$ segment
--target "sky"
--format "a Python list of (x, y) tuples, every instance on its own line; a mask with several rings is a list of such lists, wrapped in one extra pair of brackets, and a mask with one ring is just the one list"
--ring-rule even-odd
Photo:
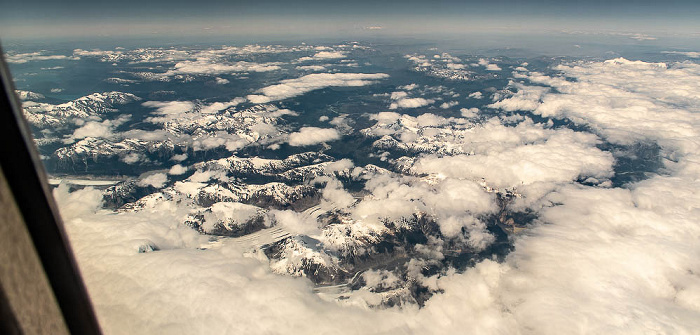
[(700, 3), (691, 0), (653, 1), (644, 0), (600, 1), (563, 1), (547, 0), (525, 1), (436, 1), (321, 1), (241, 0), (237, 1), (205, 0), (196, 2), (159, 0), (153, 1), (72, 1), (68, 3), (42, 0), (15, 1), (4, 1), (0, 15), (0, 35), (3, 39), (80, 35), (97, 35), (183, 34), (187, 35), (210, 34), (351, 34), (369, 31), (392, 35), (424, 33), (453, 33), (490, 31), (503, 32), (523, 31), (542, 32), (561, 30), (652, 32), (695, 34), (700, 33), (700, 25), (695, 18), (700, 17)]

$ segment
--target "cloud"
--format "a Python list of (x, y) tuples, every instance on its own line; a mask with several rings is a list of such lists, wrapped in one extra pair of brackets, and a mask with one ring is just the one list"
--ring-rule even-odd
[(172, 156), (171, 159), (172, 160), (179, 162), (186, 160), (188, 157), (188, 155), (186, 154), (177, 154)]
[(72, 139), (81, 139), (89, 137), (101, 138), (105, 138), (107, 139), (115, 137), (114, 129), (118, 126), (129, 120), (131, 116), (127, 114), (121, 114), (118, 118), (113, 120), (95, 121), (89, 121), (85, 122), (84, 120), (80, 119), (75, 123), (81, 127), (76, 129), (70, 137)]
[(465, 108), (461, 108), (460, 111), (461, 115), (466, 118), (472, 118), (478, 116), (478, 114), (479, 110), (476, 108), (468, 108), (470, 109)]
[(151, 174), (144, 178), (140, 180), (139, 181), (139, 185), (144, 186), (151, 186), (157, 188), (161, 188), (167, 183), (168, 179), (167, 175), (164, 173), (154, 173), (156, 174)]
[(312, 56), (310, 57), (303, 57), (297, 60), (298, 62), (302, 62), (316, 60), (324, 60), (339, 59), (346, 58), (347, 56), (345, 52), (339, 51), (319, 51)]
[(129, 153), (119, 159), (126, 164), (134, 164), (139, 162), (142, 161), (143, 157), (137, 153), (132, 153)]
[(633, 34), (628, 36), (631, 37), (629, 38), (639, 41), (646, 41), (657, 40), (658, 38), (649, 35), (643, 34)]
[[(396, 91), (391, 93), (390, 99), (395, 101), (390, 104), (389, 109), (406, 108), (416, 108), (426, 106), (435, 102), (435, 100), (422, 98), (410, 98), (408, 93), (404, 91)], [(416, 88), (409, 85), (408, 88), (412, 90), (412, 89)]]
[(662, 53), (667, 54), (673, 54), (682, 55), (691, 58), (700, 58), (700, 52), (686, 51), (688, 52), (674, 51), (662, 51)]
[(398, 87), (400, 89), (409, 91), (415, 89), (419, 87), (419, 85), (414, 83), (413, 83), (411, 84), (410, 84)]
[(161, 115), (176, 115), (185, 113), (190, 111), (194, 109), (194, 103), (187, 101), (172, 101), (168, 102), (152, 101), (148, 101), (141, 104), (146, 107), (156, 108), (156, 112)]
[(389, 109), (406, 108), (415, 108), (422, 107), (426, 106), (435, 102), (435, 100), (422, 98), (403, 98), (391, 103)]
[[(696, 225), (675, 225), (649, 209), (634, 207), (635, 194), (628, 191), (567, 188), (557, 194), (566, 201), (543, 212), (548, 224), (534, 227), (527, 237), (518, 240), (515, 250), (502, 265), (487, 259), (461, 274), (454, 273), (437, 279), (435, 285), (446, 293), (433, 296), (420, 311), (412, 308), (368, 310), (319, 299), (306, 279), (275, 275), (266, 262), (228, 239), (216, 247), (192, 229), (170, 225), (186, 214), (182, 209), (169, 209), (165, 204), (153, 211), (111, 214), (96, 211), (101, 199), (100, 191), (87, 189), (71, 193), (65, 187), (55, 191), (81, 269), (102, 326), (108, 333), (166, 332), (170, 333), (225, 332), (335, 332), (341, 327), (343, 333), (444, 333), (464, 331), (478, 333), (515, 333), (529, 331), (544, 334), (557, 334), (562, 329), (582, 329), (580, 333), (621, 327), (633, 333), (654, 329), (675, 333), (691, 332), (700, 325), (697, 318), (697, 279), (685, 269), (697, 268), (689, 250), (697, 250)], [(275, 216), (289, 228), (294, 224), (304, 231), (313, 225), (290, 211)], [(156, 245), (162, 252), (139, 254), (137, 249), (144, 244)], [(689, 199), (669, 209), (681, 208), (695, 199)], [(182, 294), (183, 290), (190, 292), (195, 288), (198, 294)], [(473, 316), (465, 320), (464, 313)]]
[(177, 62), (172, 69), (161, 75), (164, 76), (171, 76), (179, 74), (202, 75), (214, 75), (245, 72), (267, 72), (282, 69), (277, 63), (262, 63), (264, 64), (242, 61), (231, 63), (224, 63), (207, 59), (201, 60)]
[[(616, 59), (603, 62), (584, 62), (559, 66), (560, 76), (546, 76), (539, 73), (529, 73), (527, 78), (536, 85), (548, 85), (555, 89), (550, 91), (526, 84), (518, 85), (518, 92), (501, 105), (507, 108), (530, 105), (530, 110), (544, 116), (569, 119), (591, 127), (609, 141), (627, 145), (641, 140), (658, 143), (667, 157), (673, 157), (676, 162), (666, 161), (666, 175), (652, 174), (649, 179), (630, 185), (628, 189), (567, 186), (548, 196), (540, 220), (545, 223), (531, 230), (528, 238), (519, 239), (502, 272), (507, 274), (502, 281), (506, 286), (494, 289), (506, 303), (520, 301), (513, 314), (520, 325), (539, 333), (556, 333), (557, 329), (586, 327), (591, 333), (611, 327), (622, 327), (629, 333), (643, 332), (652, 328), (659, 332), (689, 332), (698, 326), (700, 281), (695, 274), (699, 264), (687, 256), (697, 252), (698, 244), (690, 241), (700, 230), (697, 224), (698, 196), (693, 190), (698, 188), (698, 132), (694, 131), (699, 119), (694, 112), (700, 107), (693, 83), (700, 78), (698, 65), (685, 63), (667, 64)], [(563, 311), (575, 304), (576, 318), (566, 318), (573, 310)]]
[(586, 134), (570, 132), (560, 132), (553, 135), (543, 143), (520, 146), (487, 155), (460, 155), (448, 157), (427, 156), (419, 159), (413, 168), (418, 173), (437, 173), (447, 176), (458, 178), (468, 178), (476, 180), (483, 178), (488, 181), (490, 185), (501, 188), (516, 187), (522, 187), (537, 183), (555, 182), (559, 183), (573, 181), (580, 177), (587, 176), (598, 178), (606, 178), (612, 175), (613, 158), (611, 154), (600, 150), (593, 146), (596, 142), (596, 138)]
[(566, 30), (562, 33), (569, 34), (592, 35), (615, 36), (620, 36), (625, 37), (639, 41), (649, 41), (656, 40), (659, 38), (649, 35), (640, 33), (622, 32), (610, 32), (588, 31), (570, 31)]
[[(417, 174), (376, 173), (367, 178), (362, 200), (354, 205), (340, 185), (331, 179), (323, 195), (328, 206), (344, 206), (354, 222), (347, 225), (347, 235), (387, 228), (380, 219), (410, 217), (419, 210), (436, 217), (441, 234), (457, 238), (466, 229), (469, 246), (479, 250), (494, 240), (479, 218), (498, 213), (498, 199), (480, 181), (524, 189), (523, 197), (532, 200), (524, 206), (538, 217), (524, 233), (511, 236), (515, 248), (501, 262), (487, 258), (461, 272), (449, 268), (432, 276), (420, 273), (426, 264), (415, 258), (406, 264), (415, 281), (438, 292), (419, 308), (410, 305), (373, 309), (367, 307), (377, 296), (365, 289), (349, 291), (341, 299), (326, 301), (309, 280), (274, 274), (268, 259), (258, 250), (248, 247), (248, 240), (228, 238), (214, 241), (179, 223), (193, 210), (185, 203), (162, 201), (148, 210), (114, 212), (99, 209), (102, 192), (87, 188), (70, 193), (65, 184), (53, 191), (102, 327), (108, 333), (254, 333), (447, 334), (452, 333), (499, 334), (560, 334), (563, 329), (575, 334), (600, 333), (645, 333), (694, 334), (700, 327), (700, 263), (695, 255), (700, 254), (698, 215), (700, 211), (700, 136), (698, 124), (700, 67), (689, 63), (661, 64), (618, 59), (605, 62), (564, 63), (549, 75), (533, 72), (524, 73), (511, 88), (518, 91), (489, 106), (499, 115), (477, 122), (428, 114), (415, 117), (388, 111), (369, 116), (378, 123), (362, 132), (397, 137), (409, 131), (415, 134), (404, 143), (452, 146), (453, 153), (415, 155)], [(602, 183), (591, 187), (577, 182), (578, 177), (608, 178), (614, 173), (612, 153), (601, 150), (601, 139), (622, 145), (650, 141), (660, 146), (665, 168), (660, 173), (650, 172), (647, 179), (621, 188)], [(311, 235), (316, 238), (295, 237), (307, 245), (303, 252), (312, 252), (324, 237), (314, 217), (291, 211), (274, 211), (281, 231)], [(592, 130), (595, 134), (558, 127), (513, 114), (519, 107), (545, 118), (567, 119)], [(385, 271), (369, 271), (361, 275), (368, 283), (384, 287), (402, 279)], [(416, 247), (423, 257), (439, 257), (446, 251), (428, 243)], [(353, 168), (352, 161), (340, 161), (328, 166), (329, 172)], [(300, 262), (302, 256), (289, 253), (289, 263)], [(212, 179), (213, 175), (200, 174), (194, 180)]]
[(5, 57), (6, 61), (9, 63), (21, 64), (34, 61), (60, 60), (77, 60), (80, 58), (63, 55), (45, 55), (43, 51), (38, 52), (24, 53), (20, 53), (6, 54)]
[(265, 87), (259, 90), (260, 95), (248, 95), (247, 99), (254, 103), (268, 103), (266, 102), (281, 100), (301, 95), (306, 93), (312, 91), (329, 87), (353, 87), (364, 86), (373, 84), (378, 80), (388, 78), (388, 74), (378, 73), (373, 74), (355, 73), (320, 73), (306, 75), (299, 78), (283, 80), (280, 84), (273, 85)]
[(408, 93), (403, 91), (397, 91), (391, 93), (390, 98), (393, 100), (397, 100), (408, 97)]
[(296, 69), (304, 71), (311, 71), (316, 72), (325, 71), (328, 69), (324, 66), (320, 65), (308, 65), (304, 66), (297, 66)]
[(338, 140), (341, 136), (338, 131), (332, 128), (303, 127), (299, 131), (289, 134), (289, 139), (288, 141), (291, 146), (304, 146), (313, 145), (326, 142)]
[[(633, 201), (636, 191), (570, 186), (550, 196), (552, 202), (561, 203), (542, 210), (541, 220), (547, 224), (537, 226), (530, 233), (530, 237), (516, 241), (516, 252), (510, 256), (502, 271), (501, 286), (494, 291), (505, 303), (516, 306), (512, 313), (520, 327), (528, 328), (538, 333), (553, 334), (559, 329), (585, 329), (594, 332), (611, 327), (624, 327), (625, 332), (636, 333), (652, 328), (662, 332), (685, 332), (696, 327), (699, 323), (695, 318), (700, 309), (688, 299), (698, 299), (697, 277), (692, 279), (686, 269), (698, 267), (686, 256), (698, 247), (687, 239), (688, 234), (696, 234), (698, 227), (679, 224), (686, 221), (685, 214), (666, 216), (662, 211), (638, 207)], [(575, 318), (566, 317), (574, 312)]]
[[(326, 184), (322, 191), (322, 195), (321, 208), (327, 210), (331, 210), (341, 208), (347, 208), (355, 203), (355, 198), (348, 191), (344, 189), (342, 183), (335, 179), (329, 179)], [(349, 168), (353, 166), (351, 165), (346, 167)]]
[(449, 102), (445, 102), (439, 106), (443, 109), (448, 109), (458, 105), (460, 103), (456, 101), (451, 101)]
[(274, 210), (270, 212), (275, 218), (281, 227), (293, 234), (301, 234), (314, 236), (320, 234), (320, 230), (317, 221), (301, 213), (287, 210), (285, 211)]
[(467, 67), (463, 64), (451, 63), (447, 63), (446, 66), (448, 69), (459, 70), (464, 69)]
[(215, 102), (208, 105), (201, 106), (200, 112), (203, 114), (211, 114), (226, 109), (230, 107), (236, 106), (246, 101), (246, 98), (238, 97), (228, 102)]
[(699, 135), (700, 119), (697, 113), (700, 109), (700, 89), (695, 84), (700, 78), (700, 65), (687, 63), (677, 63), (670, 67), (664, 63), (649, 63), (619, 58), (598, 63), (589, 63), (582, 66), (563, 65), (556, 68), (569, 76), (577, 78), (578, 82), (571, 82), (558, 77), (550, 77), (534, 72), (526, 76), (530, 81), (555, 88), (561, 94), (554, 94), (546, 87), (515, 84), (520, 88), (514, 96), (495, 103), (490, 106), (510, 110), (529, 110), (546, 117), (567, 118), (577, 123), (583, 123), (591, 127), (609, 141), (621, 144), (631, 144), (643, 139), (658, 140), (663, 147), (682, 147), (683, 152), (694, 151), (695, 145), (688, 140)]
[[(196, 57), (192, 61), (185, 55), (171, 60), (164, 60), (167, 61), (179, 60), (168, 70), (164, 72), (138, 72), (132, 74), (139, 77), (143, 80), (152, 81), (169, 81), (174, 78), (185, 79), (190, 79), (194, 76), (215, 76), (227, 74), (231, 74), (255, 72), (267, 72), (281, 70), (281, 64), (276, 62), (264, 63), (258, 63), (245, 61), (231, 62), (227, 60), (221, 59), (220, 55), (204, 55), (201, 57)], [(227, 79), (219, 78), (214, 80), (218, 84), (225, 84)]]
[(74, 131), (72, 137), (76, 139), (80, 139), (88, 137), (92, 137), (109, 138), (114, 134), (112, 133), (113, 127), (111, 122), (107, 121), (99, 122), (89, 121)]
[(474, 216), (489, 213), (495, 210), (494, 196), (485, 192), (483, 188), (474, 181), (451, 178), (444, 178), (440, 180), (425, 180), (415, 177), (397, 176), (384, 174), (371, 177), (368, 181), (365, 188), (371, 195), (363, 199), (350, 210), (353, 219), (375, 229), (383, 229), (383, 220), (397, 221), (403, 219), (410, 219), (417, 213), (424, 213), (436, 219), (440, 229), (447, 238), (454, 238), (461, 234), (462, 228), (466, 229), (473, 238), (474, 246), (481, 248), (489, 245), (493, 238), (490, 234), (485, 231), (485, 225), (477, 220)]
[(188, 169), (179, 164), (176, 164), (175, 166), (174, 164), (168, 172), (168, 174), (173, 175), (181, 175), (188, 171)]
[(502, 70), (498, 65), (490, 63), (489, 60), (488, 60), (484, 58), (480, 58), (478, 61), (478, 65), (484, 66), (487, 71), (500, 71)]

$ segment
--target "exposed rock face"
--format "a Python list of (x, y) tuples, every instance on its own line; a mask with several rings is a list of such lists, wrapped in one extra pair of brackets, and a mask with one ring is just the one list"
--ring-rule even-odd
[(307, 152), (290, 156), (282, 160), (273, 159), (251, 158), (241, 158), (234, 156), (217, 160), (200, 163), (193, 165), (196, 169), (204, 171), (211, 171), (222, 172), (232, 176), (248, 178), (264, 177), (286, 182), (302, 182), (326, 174), (327, 163), (332, 162), (333, 158), (325, 154), (313, 152)]
[(464, 66), (460, 64), (458, 65), (450, 61), (446, 62), (437, 62), (433, 59), (429, 59), (424, 55), (407, 55), (406, 58), (415, 65), (412, 69), (417, 72), (421, 72), (433, 77), (455, 81), (466, 81), (474, 78), (474, 74), (470, 71), (466, 70)]
[[(130, 93), (116, 92), (106, 92), (104, 93), (94, 93), (63, 104), (56, 105), (45, 103), (26, 102), (23, 104), (25, 117), (29, 123), (38, 128), (55, 127), (62, 126), (77, 118), (87, 118), (91, 116), (96, 116), (116, 111), (115, 106), (121, 105), (140, 100), (140, 98)], [(30, 94), (26, 94), (27, 100), (37, 97)]]
[(237, 237), (249, 234), (274, 225), (274, 219), (267, 210), (254, 206), (240, 203), (226, 202), (214, 203), (208, 208), (196, 210), (187, 217), (184, 223), (202, 233), (206, 234), (222, 236)]
[(34, 92), (21, 90), (16, 90), (16, 92), (18, 96), (21, 100), (26, 100), (30, 101), (35, 100), (40, 100), (45, 98), (46, 97), (42, 94)]
[(103, 203), (106, 208), (117, 209), (128, 203), (136, 201), (142, 197), (147, 195), (153, 191), (153, 188), (143, 187), (139, 186), (135, 180), (129, 180), (107, 188), (103, 193)]
[(296, 276), (304, 276), (319, 284), (334, 284), (342, 281), (348, 278), (348, 273), (341, 268), (338, 258), (329, 254), (319, 247), (320, 241), (304, 236), (293, 236), (284, 239), (274, 244), (265, 250), (266, 256), (271, 259), (271, 266), (273, 270), (279, 273), (284, 273)]
[(187, 148), (176, 144), (169, 140), (157, 141), (151, 141), (135, 139), (126, 139), (116, 142), (101, 138), (87, 137), (67, 147), (61, 148), (54, 152), (53, 157), (57, 160), (59, 167), (66, 168), (76, 165), (83, 165), (87, 166), (90, 163), (99, 163), (108, 159), (117, 158), (121, 161), (128, 164), (135, 163), (142, 164), (149, 161), (149, 158), (167, 159), (175, 154), (184, 152)]

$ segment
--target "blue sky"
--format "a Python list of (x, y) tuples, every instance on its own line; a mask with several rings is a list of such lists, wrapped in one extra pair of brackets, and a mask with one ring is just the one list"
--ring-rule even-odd
[(4, 3), (0, 12), (0, 36), (4, 38), (59, 35), (100, 35), (168, 34), (225, 34), (235, 32), (243, 34), (322, 33), (329, 35), (358, 32), (370, 27), (382, 27), (382, 33), (392, 35), (444, 32), (523, 31), (540, 32), (563, 30), (654, 32), (700, 34), (700, 1), (650, 1), (646, 0), (600, 1), (558, 1), (552, 0), (518, 1), (493, 0), (487, 1), (365, 1), (320, 1), (247, 0), (153, 1), (72, 1), (68, 3), (60, 1), (32, 0), (19, 1), (15, 0)]

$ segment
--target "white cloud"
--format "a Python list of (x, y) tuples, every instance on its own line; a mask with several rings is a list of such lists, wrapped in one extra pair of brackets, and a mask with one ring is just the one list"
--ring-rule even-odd
[(176, 115), (185, 113), (193, 110), (195, 106), (194, 103), (187, 101), (172, 101), (168, 102), (152, 101), (148, 101), (141, 104), (146, 107), (156, 108), (156, 113), (163, 115)]
[(345, 208), (349, 207), (355, 203), (355, 198), (348, 191), (344, 189), (342, 184), (338, 181), (334, 179), (330, 179), (322, 191), (322, 195), (321, 208), (327, 210), (331, 210), (339, 208)]
[(406, 108), (415, 108), (422, 107), (426, 106), (435, 102), (435, 100), (422, 98), (401, 98), (390, 104), (389, 109)]
[(479, 110), (476, 108), (468, 108), (470, 109), (465, 108), (461, 108), (460, 111), (462, 116), (466, 118), (472, 118), (478, 116), (478, 114)]
[(20, 64), (35, 61), (60, 60), (76, 60), (80, 58), (63, 55), (45, 55), (43, 51), (27, 53), (21, 53), (7, 54), (5, 55), (7, 63), (11, 63)]
[(266, 102), (281, 100), (301, 95), (308, 92), (329, 87), (354, 87), (370, 85), (376, 82), (376, 80), (388, 78), (388, 74), (378, 73), (373, 74), (355, 73), (321, 73), (305, 75), (299, 78), (283, 80), (280, 84), (273, 85), (265, 87), (259, 90), (260, 95), (248, 95), (247, 98), (254, 103), (268, 103)]
[(292, 146), (304, 146), (313, 145), (326, 142), (338, 140), (341, 136), (338, 131), (332, 128), (303, 127), (299, 131), (289, 134), (289, 144)]
[(401, 114), (394, 112), (379, 112), (381, 113), (370, 115), (370, 119), (379, 121), (381, 123), (389, 123), (393, 122), (397, 120), (401, 117)]
[(151, 174), (144, 178), (140, 180), (139, 181), (139, 185), (144, 186), (152, 186), (156, 188), (161, 188), (167, 183), (168, 179), (167, 175), (164, 173), (154, 173), (156, 174)]
[[(420, 156), (418, 167), (444, 174), (438, 178), (377, 174), (367, 180), (366, 189), (370, 194), (350, 210), (358, 228), (383, 229), (378, 217), (405, 217), (420, 209), (437, 217), (440, 231), (453, 237), (463, 228), (469, 232), (468, 242), (478, 250), (492, 239), (476, 214), (497, 213), (496, 195), (486, 192), (477, 179), (539, 190), (546, 187), (541, 199), (528, 205), (538, 216), (524, 234), (513, 236), (515, 247), (502, 263), (487, 258), (461, 273), (451, 270), (439, 275), (416, 279), (439, 291), (419, 309), (413, 307), (368, 309), (366, 289), (346, 293), (349, 299), (326, 302), (313, 292), (314, 286), (306, 279), (275, 275), (267, 259), (235, 239), (223, 239), (211, 244), (207, 237), (179, 224), (192, 208), (165, 201), (148, 211), (120, 212), (98, 210), (103, 194), (89, 188), (70, 193), (64, 184), (54, 191), (77, 259), (102, 326), (106, 333), (389, 333), (560, 334), (563, 329), (575, 334), (602, 333), (643, 333), (694, 334), (700, 326), (700, 264), (695, 256), (699, 254), (700, 172), (698, 120), (698, 66), (686, 63), (665, 65), (617, 60), (608, 63), (586, 62), (558, 67), (562, 77), (530, 73), (515, 95), (491, 106), (507, 109), (525, 106), (538, 115), (572, 120), (590, 127), (602, 138), (624, 144), (650, 140), (660, 145), (666, 161), (663, 175), (650, 173), (649, 179), (621, 188), (583, 186), (572, 182), (580, 174), (605, 178), (611, 174), (612, 155), (597, 148), (598, 138), (590, 134), (548, 127), (525, 118), (512, 127), (496, 116), (477, 125), (427, 114), (421, 119), (388, 111), (370, 117), (396, 134), (407, 129), (419, 129), (424, 140), (454, 135), (449, 141), (470, 155)], [(279, 210), (274, 214), (281, 228), (291, 233), (319, 234), (318, 222), (303, 214)], [(394, 283), (398, 278), (372, 271), (362, 277), (374, 285)], [(349, 198), (334, 183), (325, 198), (328, 203), (349, 203)], [(137, 253), (144, 246), (157, 246), (162, 252)], [(353, 167), (345, 160), (329, 169), (334, 170)], [(427, 245), (415, 248), (422, 252), (441, 253)]]
[(656, 40), (659, 38), (644, 34), (633, 34), (629, 36), (632, 40), (633, 39), (640, 41), (647, 41)]
[(297, 66), (296, 69), (304, 71), (309, 71), (318, 72), (327, 70), (328, 69), (324, 66), (320, 65), (307, 65), (303, 66)]
[(229, 83), (230, 82), (229, 80), (224, 78), (216, 77), (215, 80), (216, 83), (220, 85), (224, 85)]
[(485, 226), (476, 222), (472, 215), (490, 213), (496, 209), (493, 195), (485, 192), (483, 188), (474, 181), (449, 178), (431, 182), (414, 177), (394, 176), (384, 174), (370, 178), (365, 187), (371, 194), (353, 207), (351, 212), (354, 219), (374, 227), (383, 227), (381, 219), (397, 220), (403, 218), (410, 218), (416, 213), (421, 212), (435, 217), (442, 231), (449, 237), (455, 237), (462, 227), (475, 230), (480, 235)]
[(113, 120), (95, 121), (86, 121), (82, 119), (77, 119), (76, 122), (80, 127), (75, 130), (69, 139), (82, 139), (88, 137), (103, 138), (107, 138), (107, 139), (115, 137), (114, 130), (117, 127), (130, 119), (132, 115), (124, 114)]
[(448, 63), (447, 62), (446, 67), (450, 69), (457, 70), (465, 69), (467, 67), (463, 64), (453, 63)]
[(312, 56), (310, 57), (303, 57), (298, 60), (300, 62), (315, 60), (322, 60), (339, 59), (346, 58), (347, 56), (345, 52), (339, 51), (319, 51)]
[(175, 166), (174, 164), (168, 172), (168, 174), (173, 175), (181, 175), (185, 173), (188, 169), (179, 164), (176, 164)]
[(664, 51), (661, 53), (670, 54), (676, 54), (685, 56), (691, 58), (700, 58), (700, 52), (686, 51), (688, 52), (674, 51)]
[(659, 38), (649, 35), (640, 33), (622, 32), (615, 32), (587, 31), (562, 31), (563, 33), (570, 34), (593, 35), (616, 36), (621, 36), (625, 37), (639, 41), (647, 41), (656, 40)]
[(200, 112), (203, 114), (208, 114), (215, 113), (221, 110), (227, 109), (227, 108), (235, 106), (246, 101), (246, 98), (238, 97), (228, 102), (215, 102), (208, 105), (202, 106)]
[(348, 119), (348, 114), (340, 114), (329, 121), (329, 125), (330, 124), (334, 126), (338, 129), (341, 130), (351, 131), (352, 129), (350, 125), (351, 122), (349, 118)]
[(263, 64), (241, 61), (234, 63), (226, 63), (209, 59), (201, 59), (203, 60), (189, 61), (184, 61), (176, 63), (173, 69), (161, 75), (166, 77), (179, 74), (202, 75), (214, 75), (244, 72), (267, 72), (282, 69), (277, 63), (263, 63)]
[(403, 91), (394, 91), (396, 92), (392, 92), (390, 96), (390, 99), (395, 100), (397, 100), (408, 97), (408, 93)]
[(470, 98), (477, 99), (481, 99), (483, 96), (484, 95), (480, 92), (478, 91), (476, 92), (471, 93), (467, 96)]
[(272, 100), (268, 97), (264, 95), (249, 95), (245, 97), (252, 103), (257, 104), (267, 103), (271, 101)]
[(76, 139), (80, 139), (90, 137), (108, 138), (113, 136), (113, 124), (109, 121), (98, 122), (94, 121), (89, 121), (84, 124), (79, 128), (74, 131), (72, 137)]
[(285, 211), (274, 210), (270, 212), (273, 214), (279, 225), (292, 234), (303, 234), (312, 236), (321, 234), (318, 224), (315, 219), (302, 213), (287, 210)]
[(672, 148), (682, 147), (683, 152), (693, 152), (697, 148), (689, 139), (698, 137), (700, 126), (700, 118), (697, 113), (700, 109), (700, 89), (696, 84), (700, 77), (700, 65), (683, 63), (675, 64), (671, 67), (663, 63), (648, 63), (623, 59), (619, 58), (600, 63), (588, 63), (581, 66), (560, 65), (557, 69), (569, 76), (577, 78), (578, 82), (571, 82), (558, 77), (550, 77), (535, 73), (527, 74), (529, 80), (556, 88), (561, 94), (553, 94), (545, 87), (517, 85), (521, 89), (512, 97), (496, 102), (492, 106), (509, 110), (524, 109), (546, 117), (567, 118), (575, 122), (587, 124), (611, 142), (623, 144), (630, 144), (643, 139), (659, 141), (662, 146)]
[(448, 109), (458, 105), (460, 103), (456, 101), (451, 101), (449, 102), (445, 102), (439, 106), (443, 109)]
[(127, 164), (134, 164), (142, 160), (142, 158), (139, 154), (135, 153), (132, 152), (120, 158), (120, 160)]
[(489, 60), (482, 58), (480, 58), (478, 62), (478, 65), (484, 66), (487, 71), (500, 71), (502, 70), (498, 65), (490, 63)]
[(589, 176), (599, 178), (611, 177), (614, 160), (611, 154), (600, 150), (593, 146), (596, 141), (595, 137), (583, 133), (565, 132), (560, 132), (553, 135), (543, 143), (520, 146), (499, 152), (494, 152), (488, 155), (461, 155), (446, 157), (427, 156), (419, 159), (414, 166), (415, 172), (420, 173), (436, 173), (457, 178), (468, 178), (476, 180), (483, 178), (496, 187), (502, 188), (527, 186), (531, 184), (553, 182), (558, 183), (574, 181), (580, 176)]
[(186, 154), (176, 154), (178, 155), (173, 155), (171, 158), (171, 160), (179, 162), (186, 160), (188, 157), (188, 155)]

